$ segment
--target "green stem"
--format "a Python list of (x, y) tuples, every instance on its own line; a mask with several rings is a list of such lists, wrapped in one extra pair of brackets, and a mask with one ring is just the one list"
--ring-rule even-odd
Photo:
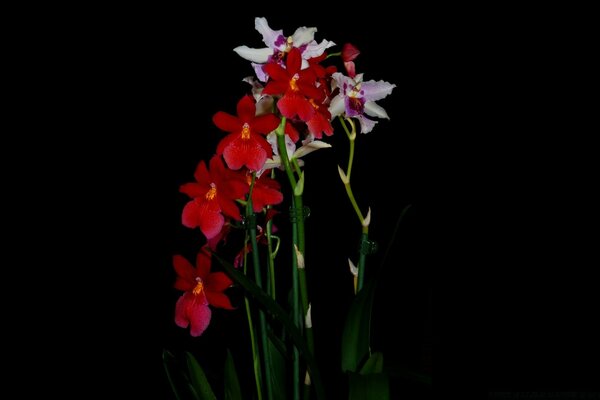
[(272, 296), (273, 300), (276, 300), (276, 293), (274, 261), (275, 255), (273, 251), (272, 238), (272, 222), (271, 220), (266, 223), (266, 231), (267, 245), (268, 255), (267, 260), (269, 269), (268, 269), (270, 285), (269, 287), (271, 296)]
[[(252, 207), (252, 193), (257, 173), (253, 172), (246, 208), (246, 218), (249, 224), (249, 230), (252, 249), (252, 258), (256, 284), (260, 288), (262, 288), (262, 281), (258, 251), (257, 236), (255, 218)], [(262, 350), (264, 365), (266, 386), (267, 390), (267, 400), (273, 400), (271, 359), (268, 344), (266, 317), (262, 308), (259, 312), (260, 333), (262, 344)]]
[[(257, 390), (258, 399), (262, 400), (262, 392), (261, 383), (262, 377), (260, 361), (257, 349), (258, 345), (256, 341), (254, 325), (252, 319), (250, 304), (249, 300), (247, 296), (245, 296), (245, 305), (250, 334), (251, 344), (253, 359), (253, 364), (256, 388)], [(246, 246), (248, 242), (248, 233), (246, 233), (244, 244), (244, 257), (243, 270), (245, 276), (247, 272), (247, 255)]]
[[(366, 261), (366, 254), (364, 251), (360, 251), (358, 269), (358, 275), (357, 294), (362, 289), (364, 281), (364, 273)], [(363, 232), (361, 238), (361, 247), (364, 242), (368, 241), (368, 227), (363, 227)]]
[[(300, 330), (300, 322), (299, 297), (298, 274), (298, 261), (295, 249), (292, 252), (292, 321)], [(297, 347), (293, 346), (293, 400), (299, 400), (300, 392), (300, 366), (299, 353)], [(297, 218), (292, 218), (291, 222), (292, 224), (292, 241), (295, 247), (297, 245), (298, 240), (297, 223)], [(294, 200), (292, 200), (292, 204), (295, 204)]]

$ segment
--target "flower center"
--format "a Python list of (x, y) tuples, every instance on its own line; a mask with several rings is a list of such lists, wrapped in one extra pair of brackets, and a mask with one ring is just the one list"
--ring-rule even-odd
[(248, 140), (250, 137), (250, 127), (248, 123), (244, 123), (242, 129), (241, 134), (241, 138), (244, 140)]
[(354, 97), (349, 97), (349, 107), (357, 113), (362, 115), (364, 107), (363, 102), (360, 98)]
[(361, 89), (361, 82), (359, 82), (356, 86), (355, 85), (349, 94), (350, 97), (358, 97), (359, 94)]
[(297, 72), (292, 78), (289, 83), (290, 87), (292, 91), (298, 91), (299, 89), (297, 85), (297, 82), (299, 78), (299, 74)]
[(197, 284), (196, 285), (192, 291), (192, 293), (196, 296), (202, 293), (203, 291), (203, 283), (201, 278), (200, 277), (196, 277)]
[(290, 37), (288, 37), (286, 41), (286, 45), (284, 51), (285, 52), (287, 53), (288, 52), (292, 49), (293, 43), (293, 39), (290, 35)]
[(314, 102), (315, 101), (311, 98), (310, 97), (309, 102), (313, 107), (314, 108), (317, 110), (318, 110), (320, 106)]
[(205, 198), (208, 200), (213, 200), (217, 194), (217, 189), (215, 184), (213, 183), (210, 184), (211, 187), (207, 193), (206, 192)]

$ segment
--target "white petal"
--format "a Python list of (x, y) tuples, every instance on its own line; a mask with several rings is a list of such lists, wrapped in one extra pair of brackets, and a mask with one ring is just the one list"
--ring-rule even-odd
[(364, 115), (360, 115), (356, 117), (359, 121), (361, 128), (361, 133), (365, 133), (363, 134), (369, 133), (373, 129), (377, 122), (369, 119), (363, 116)]
[(341, 92), (344, 92), (343, 88), (345, 83), (348, 87), (353, 87), (357, 84), (356, 83), (355, 81), (339, 72), (332, 73), (332, 77), (340, 89)]
[(370, 101), (376, 101), (382, 99), (391, 93), (396, 86), (395, 84), (390, 84), (389, 82), (381, 81), (372, 81), (363, 82), (361, 86), (361, 92), (364, 92), (364, 96), (365, 100)]
[(293, 156), (292, 157), (297, 159), (303, 157), (303, 156), (312, 152), (319, 149), (328, 148), (332, 147), (331, 144), (321, 141), (316, 140), (302, 146), (294, 152)]
[(302, 54), (303, 59), (308, 59), (322, 55), (326, 49), (335, 45), (335, 43), (330, 41), (324, 40), (319, 44), (313, 40), (308, 45)]
[(283, 30), (274, 31), (270, 28), (265, 17), (261, 18), (256, 17), (255, 20), (255, 28), (263, 37), (263, 42), (271, 49), (276, 49), (275, 42), (279, 36), (283, 36)]
[(273, 50), (269, 48), (262, 48), (260, 49), (250, 48), (246, 46), (239, 46), (235, 48), (234, 47), (234, 51), (243, 58), (252, 62), (265, 64), (267, 62), (269, 57), (273, 54)]
[(373, 101), (367, 101), (364, 105), (364, 111), (369, 115), (375, 117), (384, 118), (389, 119), (389, 117), (385, 110), (380, 106)]
[(305, 27), (301, 27), (296, 30), (292, 36), (293, 44), (294, 47), (299, 47), (310, 42), (314, 39), (314, 35), (317, 31), (317, 28), (313, 27), (309, 28)]
[(332, 119), (337, 116), (342, 114), (345, 110), (344, 97), (342, 94), (338, 94), (332, 99), (328, 109), (329, 113), (330, 112)]

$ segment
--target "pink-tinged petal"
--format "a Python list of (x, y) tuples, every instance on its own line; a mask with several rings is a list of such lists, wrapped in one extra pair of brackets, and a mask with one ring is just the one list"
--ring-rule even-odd
[(186, 328), (191, 325), (191, 329), (190, 334), (193, 336), (200, 336), (207, 328), (210, 322), (211, 316), (211, 312), (205, 295), (199, 295), (197, 296), (190, 292), (186, 292), (177, 300), (175, 311), (175, 322), (179, 327)]
[(214, 212), (206, 211), (199, 216), (199, 225), (200, 229), (208, 240), (214, 237), (219, 233), (222, 228), (224, 223), (224, 219), (223, 215), (219, 212)]
[(357, 58), (360, 53), (360, 52), (357, 47), (356, 47), (350, 43), (345, 43), (342, 48), (342, 50), (341, 57), (344, 62), (347, 62), (352, 61)]
[(209, 276), (211, 267), (211, 256), (206, 246), (203, 246), (196, 256), (196, 261), (195, 276), (197, 276), (204, 280)]
[(192, 198), (203, 197), (204, 197), (207, 191), (208, 191), (208, 187), (206, 186), (202, 186), (196, 183), (188, 183), (181, 185), (179, 189), (180, 192), (185, 194)]
[(198, 163), (194, 173), (194, 177), (198, 183), (205, 185), (209, 185), (211, 182), (211, 178), (204, 160), (203, 160)]
[(268, 75), (264, 72), (263, 67), (266, 64), (260, 63), (261, 64), (255, 63), (251, 63), (251, 65), (259, 81), (264, 82), (268, 81)]
[(360, 132), (365, 134), (371, 132), (377, 122), (367, 118), (362, 115), (357, 116), (357, 120), (358, 119), (360, 124), (361, 130)]
[(229, 200), (223, 199), (219, 199), (219, 203), (222, 210), (224, 214), (236, 220), (241, 220), (241, 214), (236, 202)]
[(268, 61), (269, 57), (273, 54), (273, 50), (269, 48), (261, 48), (259, 49), (255, 48), (251, 48), (247, 46), (239, 46), (233, 49), (238, 55), (245, 59), (254, 63), (264, 64)]
[(296, 48), (292, 48), (289, 52), (287, 56), (286, 65), (288, 76), (292, 76), (294, 74), (299, 72), (301, 68), (302, 62), (301, 53), (300, 55), (300, 50)]
[[(273, 80), (278, 81), (282, 81), (287, 83), (291, 77), (289, 73), (283, 67), (278, 64), (273, 62), (268, 64), (264, 65), (263, 69), (265, 73), (269, 75)], [(264, 90), (263, 93), (264, 95)]]
[(185, 293), (180, 296), (176, 303), (175, 312), (175, 321), (176, 325), (182, 328), (187, 328), (189, 325), (189, 319), (187, 313), (188, 304), (186, 304), (190, 301), (189, 294), (191, 293)]
[(233, 282), (225, 273), (221, 272), (216, 272), (208, 275), (204, 282), (205, 286), (207, 292), (222, 292), (231, 286), (232, 286)]
[(231, 304), (230, 300), (224, 293), (218, 292), (214, 292), (206, 291), (206, 296), (210, 305), (217, 308), (230, 309), (235, 309)]
[[(192, 287), (192, 289), (195, 284), (195, 280), (196, 274), (195, 269), (192, 265), (187, 259), (180, 255), (173, 255), (173, 265), (176, 272), (178, 276), (189, 283)], [(181, 290), (187, 290), (186, 288)]]
[(227, 236), (229, 233), (231, 229), (231, 225), (226, 222), (223, 226), (223, 227), (219, 233), (219, 234), (212, 238), (207, 240), (207, 244), (212, 251), (216, 251), (217, 249), (218, 244), (222, 242), (225, 243), (227, 242)]
[(239, 100), (237, 104), (237, 112), (240, 122), (245, 123), (252, 121), (254, 119), (256, 110), (255, 103), (252, 97), (248, 95), (246, 95)]
[(220, 111), (213, 116), (213, 123), (220, 129), (227, 132), (231, 132), (240, 131), (242, 128), (243, 122), (241, 122), (239, 118), (224, 112)]
[(301, 120), (306, 121), (310, 120), (314, 115), (315, 111), (314, 108), (303, 96), (296, 93), (289, 93), (282, 97), (277, 104), (278, 108), (283, 115), (287, 118), (293, 119), (297, 114)]
[(386, 111), (380, 106), (374, 102), (370, 101), (367, 101), (364, 106), (364, 110), (368, 115), (381, 118), (389, 119), (389, 117)]
[[(356, 84), (356, 82), (352, 79), (346, 76), (339, 72), (332, 73), (332, 77), (336, 84), (336, 87), (340, 88), (341, 95), (342, 94), (346, 94), (347, 91), (352, 90), (352, 89)], [(359, 76), (358, 74), (357, 77)]]
[(345, 68), (347, 72), (349, 77), (354, 78), (356, 75), (355, 65), (353, 61), (343, 62)]
[(333, 41), (322, 40), (322, 42), (318, 43), (315, 41), (310, 42), (302, 54), (303, 59), (308, 59), (312, 58), (317, 57), (323, 54), (326, 49), (336, 45)]
[(336, 117), (344, 112), (345, 108), (344, 101), (344, 96), (341, 94), (339, 94), (332, 99), (330, 104), (328, 110), (333, 118)]
[(366, 82), (362, 82), (360, 91), (364, 98), (368, 101), (376, 101), (384, 98), (389, 95), (396, 86), (395, 84), (390, 84), (389, 82), (381, 81), (368, 81)]
[[(261, 137), (258, 137), (254, 135), (247, 139), (240, 138), (229, 145), (223, 152), (223, 156), (229, 168), (235, 170), (239, 169), (245, 165), (250, 169), (256, 171), (261, 169), (268, 155), (263, 146), (256, 140)], [(270, 151), (270, 146), (267, 147)]]
[(280, 119), (271, 113), (271, 114), (262, 115), (254, 118), (251, 125), (252, 130), (263, 134), (267, 134), (273, 131), (278, 127), (280, 123)]
[(283, 37), (283, 30), (279, 30), (275, 31), (270, 28), (268, 24), (267, 19), (263, 17), (255, 17), (255, 29), (262, 35), (263, 41), (268, 47), (272, 49), (276, 48), (275, 42), (281, 37)]

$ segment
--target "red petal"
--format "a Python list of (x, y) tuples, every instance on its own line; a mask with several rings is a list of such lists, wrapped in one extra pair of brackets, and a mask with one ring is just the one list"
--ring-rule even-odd
[(286, 65), (287, 72), (288, 76), (292, 76), (296, 73), (300, 71), (302, 60), (300, 50), (297, 48), (292, 48), (287, 56)]
[(229, 309), (234, 309), (230, 302), (229, 298), (224, 294), (220, 292), (211, 292), (207, 291), (206, 296), (209, 303), (213, 306), (218, 308)]
[(224, 222), (224, 216), (219, 212), (215, 212), (207, 211), (200, 214), (199, 219), (199, 225), (200, 229), (208, 240), (214, 237), (219, 233), (223, 226)]
[[(177, 275), (185, 281), (189, 283), (192, 287), (192, 289), (195, 284), (196, 273), (194, 268), (190, 262), (181, 255), (173, 255), (173, 265)], [(182, 290), (192, 290), (190, 289), (179, 289)]]
[[(270, 63), (263, 66), (263, 71), (271, 78), (270, 82), (274, 81), (278, 81), (288, 84), (291, 76), (283, 67), (276, 63)], [(263, 89), (263, 94), (266, 94)]]
[(313, 83), (303, 82), (298, 81), (298, 86), (301, 93), (307, 97), (316, 100), (318, 104), (323, 100), (324, 96), (324, 92), (320, 89), (316, 87)]
[(210, 275), (211, 263), (211, 256), (206, 246), (203, 246), (196, 256), (196, 263), (195, 274), (204, 280)]
[(344, 66), (346, 70), (348, 75), (350, 78), (354, 78), (356, 75), (355, 65), (354, 62), (350, 61), (346, 62), (344, 62)]
[(237, 105), (237, 112), (239, 119), (243, 122), (247, 122), (251, 121), (255, 117), (256, 111), (256, 107), (252, 96), (246, 95), (240, 99)]
[(328, 120), (320, 113), (316, 113), (314, 117), (309, 121), (307, 123), (308, 128), (310, 133), (311, 133), (318, 139), (322, 138), (322, 133), (324, 133), (328, 136), (331, 136), (333, 133), (333, 129), (329, 120)]
[(177, 289), (185, 292), (192, 291), (195, 286), (195, 283), (192, 283), (180, 277), (177, 277), (174, 286)]
[(194, 296), (191, 292), (187, 292), (180, 297), (176, 304), (175, 317), (175, 323), (180, 327), (185, 328), (189, 325), (191, 325), (191, 329), (190, 334), (193, 336), (200, 336), (206, 329), (210, 323), (211, 315), (211, 311), (204, 296)]
[(196, 183), (187, 183), (182, 185), (181, 185), (179, 189), (180, 192), (185, 194), (192, 198), (200, 197), (204, 197), (207, 191), (207, 188)]
[(257, 171), (262, 168), (267, 158), (267, 153), (259, 141), (260, 139), (265, 140), (265, 139), (259, 136), (254, 135), (247, 139), (240, 139), (233, 142), (223, 151), (223, 156), (229, 168), (236, 170), (245, 165), (251, 170)]
[(298, 115), (303, 121), (307, 121), (311, 119), (314, 115), (315, 111), (312, 105), (302, 96), (298, 94), (294, 93), (287, 94), (278, 101), (277, 105), (281, 113), (287, 118), (291, 119)]
[(195, 171), (194, 176), (197, 182), (201, 184), (209, 185), (211, 181), (211, 178), (206, 166), (206, 163), (202, 159), (197, 166)]
[(214, 273), (210, 273), (207, 277), (205, 281), (205, 287), (207, 292), (222, 292), (231, 286), (233, 282), (225, 273), (221, 272), (216, 272)]
[(271, 80), (265, 87), (262, 92), (263, 95), (279, 95), (284, 93), (288, 90), (289, 86), (289, 80), (287, 81), (275, 81)]
[(200, 205), (198, 200), (192, 200), (187, 203), (184, 207), (182, 214), (182, 224), (189, 228), (195, 228), (199, 226), (199, 217), (198, 219)]
[(295, 144), (299, 139), (299, 134), (295, 127), (288, 121), (286, 121), (285, 132), (292, 140)]
[(240, 136), (240, 132), (234, 132), (224, 137), (219, 143), (216, 150), (216, 154), (221, 155), (222, 155), (226, 147), (230, 145), (232, 141), (236, 140)]
[(222, 210), (224, 214), (228, 215), (228, 216), (237, 220), (241, 220), (241, 214), (236, 202), (235, 202), (231, 200), (223, 199), (219, 199), (219, 203)]
[(186, 328), (189, 324), (189, 320), (186, 311), (187, 307), (187, 303), (189, 300), (189, 293), (185, 293), (176, 301), (175, 314), (175, 321), (176, 325), (182, 328)]
[(253, 208), (254, 212), (260, 212), (265, 206), (278, 204), (283, 201), (283, 197), (282, 193), (274, 189), (266, 187), (262, 187), (258, 189), (253, 191), (252, 199), (253, 201)]
[(243, 123), (236, 117), (224, 112), (217, 112), (213, 117), (213, 123), (220, 129), (227, 132), (232, 132), (241, 130)]
[(353, 61), (360, 53), (360, 52), (355, 46), (350, 43), (346, 43), (343, 45), (341, 57), (343, 61), (346, 62)]
[(254, 118), (251, 125), (252, 130), (260, 133), (267, 134), (271, 132), (276, 129), (280, 123), (280, 119), (273, 114), (267, 114)]

